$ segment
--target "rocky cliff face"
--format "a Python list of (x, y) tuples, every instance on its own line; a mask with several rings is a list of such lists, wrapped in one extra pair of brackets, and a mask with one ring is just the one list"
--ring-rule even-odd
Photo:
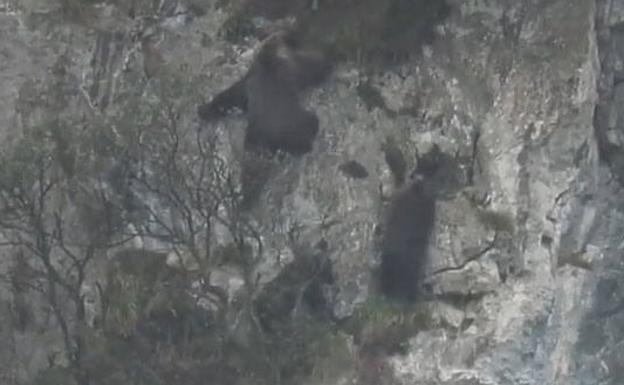
[[(331, 353), (304, 363), (313, 368), (304, 374), (284, 367), (274, 368), (270, 378), (288, 383), (290, 374), (300, 383), (443, 384), (619, 384), (623, 382), (624, 262), (623, 128), (620, 122), (624, 2), (617, 0), (451, 1), (449, 17), (436, 28), (436, 39), (411, 58), (371, 72), (351, 61), (341, 62), (327, 83), (305, 95), (305, 105), (319, 116), (320, 130), (312, 151), (304, 156), (264, 160), (267, 177), (257, 206), (245, 215), (251, 230), (239, 231), (225, 201), (219, 201), (209, 222), (187, 212), (203, 207), (190, 194), (186, 206), (149, 183), (149, 173), (139, 177), (130, 194), (147, 207), (122, 227), (131, 245), (167, 256), (167, 264), (185, 272), (176, 279), (160, 267), (155, 270), (147, 297), (159, 297), (158, 280), (173, 282), (198, 298), (213, 298), (201, 309), (228, 319), (225, 333), (239, 346), (257, 346), (254, 324), (266, 338), (276, 330), (294, 341), (302, 321), (285, 326), (306, 302), (317, 323), (336, 325)], [(22, 1), (0, 2), (0, 96), (0, 137), (13, 144), (29, 128), (53, 116), (77, 132), (91, 120), (110, 129), (112, 138), (124, 138), (124, 131), (144, 124), (143, 136), (161, 122), (142, 113), (166, 99), (181, 112), (169, 116), (190, 138), (191, 150), (197, 129), (234, 176), (240, 175), (244, 118), (237, 115), (212, 123), (199, 122), (194, 112), (202, 97), (208, 99), (245, 73), (260, 42), (253, 36), (230, 43), (219, 32), (231, 14), (216, 1), (147, 3)], [(436, 144), (444, 157), (436, 181), (436, 216), (417, 310), (385, 309), (374, 274), (379, 264), (379, 235), (388, 199), (396, 189), (387, 157), (389, 146), (402, 155), (408, 171)], [(20, 384), (54, 377), (51, 368), (72, 369), (76, 383), (106, 383), (103, 375), (85, 376), (66, 347), (46, 290), (15, 289), (16, 245), (8, 228), (0, 262), (3, 273), (0, 300), (7, 311), (1, 311), (0, 383)], [(101, 255), (78, 283), (79, 300), (66, 299), (69, 310), (68, 327), (88, 325), (99, 339), (98, 322), (90, 322), (82, 305), (91, 297), (86, 312), (102, 324), (107, 305), (95, 288), (105, 286), (107, 271), (123, 277), (135, 275), (109, 268), (118, 250), (130, 246), (118, 240)], [(149, 322), (141, 325), (139, 316), (123, 329), (148, 336), (158, 306), (180, 299), (145, 300), (136, 288), (136, 302), (145, 301)], [(232, 247), (237, 255), (255, 254), (254, 264), (210, 263), (196, 255), (226, 255)], [(89, 169), (90, 175), (111, 175), (119, 159), (107, 153)], [(103, 189), (111, 202), (128, 192), (106, 178)], [(245, 383), (250, 379), (231, 370), (222, 383)], [(224, 348), (230, 367), (249, 359)], [(292, 343), (285, 339), (278, 353), (269, 349), (263, 353), (284, 358)], [(80, 247), (84, 225), (72, 227), (75, 247)], [(378, 348), (379, 340), (393, 340), (401, 349)], [(84, 368), (96, 361), (98, 351), (82, 358)], [(170, 372), (154, 383), (179, 383)], [(149, 344), (134, 352), (137, 357), (159, 347)], [(208, 330), (193, 323), (181, 334)], [(150, 163), (147, 171), (169, 166), (165, 161)], [(172, 74), (194, 80), (183, 88)], [(241, 309), (257, 299), (250, 316)], [(209, 368), (196, 378), (213, 378)], [(64, 206), (70, 219), (80, 216)], [(149, 148), (159, 151), (160, 137)], [(205, 225), (193, 233), (192, 222)], [(291, 299), (283, 290), (299, 293)], [(68, 253), (59, 247), (59, 260)]]

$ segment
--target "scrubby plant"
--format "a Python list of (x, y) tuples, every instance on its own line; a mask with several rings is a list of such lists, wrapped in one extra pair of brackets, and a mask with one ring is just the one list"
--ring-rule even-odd
[(429, 310), (424, 303), (408, 304), (401, 301), (391, 300), (381, 296), (372, 295), (357, 308), (353, 315), (349, 320), (347, 328), (356, 336), (356, 342), (363, 350), (381, 352), (388, 354), (397, 353), (404, 351), (407, 340), (415, 335), (420, 331), (430, 329), (434, 324)]
[[(37, 273), (27, 277), (42, 290), (63, 341), (64, 356), (39, 374), (36, 384), (106, 385), (111, 384), (220, 383), (241, 384), (251, 381), (275, 385), (290, 383), (330, 381), (353, 363), (351, 331), (359, 347), (394, 351), (431, 321), (422, 310), (372, 297), (356, 313), (345, 328), (334, 323), (323, 297), (323, 286), (332, 284), (321, 258), (300, 259), (301, 265), (290, 266), (271, 284), (259, 288), (256, 267), (263, 257), (262, 237), (241, 211), (241, 188), (237, 171), (220, 151), (217, 135), (194, 130), (188, 117), (193, 116), (198, 98), (194, 74), (183, 68), (169, 68), (164, 62), (155, 77), (118, 88), (113, 103), (102, 110), (77, 111), (80, 81), (72, 76), (70, 59), (61, 55), (49, 82), (28, 81), (22, 89), (17, 109), (24, 126), (0, 154), (0, 230), (4, 247), (22, 250), (28, 268)], [(329, 46), (337, 58), (362, 62), (415, 53), (446, 11), (433, 5), (432, 0), (409, 2), (398, 0), (338, 0), (317, 2), (273, 0), (233, 3), (231, 22), (224, 27), (232, 40), (253, 30), (250, 18), (260, 13), (270, 18), (295, 15), (298, 31), (303, 41)], [(244, 279), (244, 288), (234, 300), (210, 281), (212, 269), (226, 265), (239, 269)], [(96, 278), (101, 309), (92, 322), (87, 319), (83, 289), (88, 277), (103, 265), (108, 276)], [(166, 254), (136, 250), (118, 252), (139, 237), (164, 244), (179, 266), (172, 266)], [(76, 20), (88, 15), (96, 0), (61, 0), (62, 11)], [(212, 234), (216, 223), (228, 233), (230, 245), (216, 246)], [(250, 325), (239, 339), (230, 318), (246, 320)], [(372, 90), (360, 89), (372, 106), (380, 100)], [(155, 3), (147, 1), (140, 4), (148, 8)], [(192, 260), (192, 273), (185, 263)]]

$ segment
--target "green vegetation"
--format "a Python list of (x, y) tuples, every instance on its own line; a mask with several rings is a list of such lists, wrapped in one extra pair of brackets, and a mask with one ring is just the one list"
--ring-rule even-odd
[(355, 363), (355, 358), (351, 348), (351, 339), (347, 334), (337, 331), (326, 333), (313, 343), (312, 348), (315, 354), (312, 358), (313, 366), (311, 373), (309, 377), (311, 383), (326, 384), (352, 370)]
[(279, 379), (282, 383), (299, 383), (313, 375), (328, 376), (332, 373), (331, 367), (326, 365), (317, 365), (318, 360), (329, 355), (344, 356), (345, 352), (344, 340), (329, 318), (326, 304), (321, 293), (323, 285), (332, 283), (333, 279), (329, 265), (329, 261), (317, 255), (304, 253), (297, 256), (293, 262), (283, 268), (279, 275), (260, 292), (255, 303), (254, 308), (263, 337), (263, 344), (267, 354), (274, 359), (273, 380)]
[[(0, 152), (0, 231), (15, 259), (21, 275), (12, 283), (19, 296), (40, 295), (62, 342), (61, 351), (37, 377), (33, 385), (189, 384), (255, 384), (328, 383), (356, 367), (359, 349), (400, 354), (410, 336), (433, 325), (425, 309), (371, 296), (346, 323), (334, 322), (322, 291), (334, 284), (330, 267), (322, 254), (300, 255), (271, 282), (259, 288), (256, 267), (265, 257), (258, 229), (241, 212), (243, 197), (236, 166), (221, 153), (215, 132), (198, 133), (190, 123), (198, 99), (198, 77), (186, 69), (163, 66), (148, 80), (130, 69), (118, 83), (114, 100), (108, 106), (93, 106), (89, 97), (76, 88), (83, 83), (71, 73), (75, 63), (61, 54), (49, 80), (30, 80), (23, 85), (16, 107), (20, 126)], [(233, 39), (252, 31), (251, 16), (266, 11), (273, 17), (292, 13), (300, 17), (299, 31), (304, 41), (325, 44), (341, 59), (368, 63), (413, 54), (426, 36), (430, 14), (444, 13), (439, 9), (404, 9), (398, 0), (364, 1), (339, 0), (319, 2), (316, 11), (307, 2), (271, 0), (271, 9), (248, 9), (245, 3), (234, 3), (231, 22), (223, 29)], [(244, 288), (233, 294), (211, 283), (212, 272), (223, 266), (239, 272)], [(87, 17), (97, 1), (61, 0), (63, 10), (69, 18)], [(383, 107), (383, 97), (365, 83), (357, 90), (369, 107)], [(161, 253), (130, 246), (136, 239), (157, 241), (165, 250)], [(87, 313), (84, 287), (94, 288), (96, 309), (92, 319)], [(193, 266), (193, 270), (167, 264), (167, 255), (184, 256)], [(230, 243), (217, 246), (212, 234), (216, 223)], [(19, 331), (28, 330), (32, 321), (25, 316)], [(138, 3), (146, 9), (155, 3), (146, 0)]]
[(409, 338), (415, 336), (419, 331), (431, 329), (434, 325), (428, 310), (422, 302), (414, 305), (392, 300), (379, 296), (370, 296), (355, 312), (348, 322), (346, 328), (356, 335), (356, 342), (366, 350), (391, 354), (405, 351), (405, 344)]
[[(63, 344), (63, 349), (33, 383), (39, 385), (185, 384), (224, 383), (239, 384), (256, 383), (277, 384), (337, 376), (352, 359), (347, 338), (328, 318), (320, 287), (331, 282), (330, 274), (317, 255), (299, 258), (297, 263), (287, 267), (274, 283), (258, 290), (253, 267), (261, 257), (261, 248), (253, 247), (255, 231), (238, 211), (241, 198), (239, 182), (215, 147), (216, 139), (210, 135), (198, 136), (183, 119), (192, 114), (196, 99), (192, 75), (183, 71), (162, 71), (158, 78), (120, 90), (116, 105), (107, 112), (78, 120), (70, 106), (77, 106), (70, 85), (75, 83), (66, 67), (72, 63), (61, 56), (49, 83), (28, 82), (21, 91), (18, 108), (25, 126), (0, 153), (0, 230), (21, 257), (15, 260), (20, 275), (13, 282), (20, 299), (32, 294), (30, 287), (41, 287)], [(212, 269), (224, 266), (241, 271), (245, 288), (231, 301), (222, 289), (209, 285)], [(157, 239), (171, 250), (161, 253), (133, 248), (127, 242), (136, 236)], [(206, 231), (217, 220), (230, 234), (231, 244), (214, 248)], [(82, 290), (86, 282), (97, 287), (98, 310), (93, 319), (88, 318)], [(197, 268), (192, 271), (167, 265), (168, 252), (189, 257)], [(32, 326), (27, 316), (18, 325), (23, 331)], [(242, 320), (239, 327), (232, 327), (232, 316)], [(181, 218), (173, 227), (169, 218)]]

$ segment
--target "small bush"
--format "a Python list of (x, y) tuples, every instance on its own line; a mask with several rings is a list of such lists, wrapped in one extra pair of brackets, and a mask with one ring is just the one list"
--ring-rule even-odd
[(406, 304), (402, 302), (389, 300), (380, 296), (372, 296), (359, 307), (349, 321), (347, 328), (351, 330), (356, 338), (356, 343), (368, 351), (380, 351), (390, 354), (399, 353), (405, 350), (407, 340), (422, 330), (430, 329), (434, 324), (427, 308), (420, 304)]

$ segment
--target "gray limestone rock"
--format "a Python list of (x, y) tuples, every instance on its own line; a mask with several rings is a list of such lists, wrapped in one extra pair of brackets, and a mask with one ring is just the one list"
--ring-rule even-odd
[[(618, 385), (624, 383), (624, 237), (624, 90), (621, 83), (624, 78), (624, 1), (612, 0), (452, 1), (452, 15), (438, 30), (440, 36), (417, 57), (366, 79), (383, 99), (384, 109), (362, 103), (357, 90), (364, 75), (353, 65), (342, 63), (328, 82), (305, 96), (304, 105), (314, 109), (321, 127), (310, 154), (276, 161), (258, 204), (248, 215), (256, 230), (253, 251), (263, 251), (252, 272), (220, 268), (213, 284), (227, 290), (232, 330), (244, 321), (237, 298), (252, 273), (256, 291), (271, 281), (294, 256), (295, 246), (323, 244), (324, 255), (331, 261), (335, 281), (327, 294), (333, 318), (344, 321), (376, 291), (372, 271), (379, 265), (376, 228), (386, 209), (384, 199), (396, 188), (381, 145), (390, 137), (400, 146), (408, 171), (414, 168), (417, 156), (435, 143), (450, 160), (452, 176), (442, 182), (446, 189), (436, 203), (436, 222), (428, 250), (426, 281), (431, 290), (428, 300), (436, 327), (421, 331), (408, 340), (406, 353), (382, 358), (391, 370), (395, 384), (487, 385)], [(136, 89), (148, 105), (156, 96), (150, 90), (163, 79), (148, 79), (141, 73), (142, 47), (136, 29), (150, 32), (162, 63), (198, 76), (198, 92), (208, 97), (244, 74), (259, 42), (251, 39), (232, 47), (215, 33), (228, 15), (212, 1), (201, 5), (210, 11), (185, 23), (157, 24), (171, 18), (179, 2), (163, 2), (161, 19), (142, 17), (152, 11), (146, 4), (135, 19), (118, 17), (113, 5), (96, 7), (92, 26), (63, 21), (48, 1), (8, 2), (0, 3), (0, 140), (15, 138), (39, 113), (28, 104), (29, 90), (52, 80), (52, 69), (61, 54), (70, 59), (71, 97), (62, 114), (112, 117), (123, 90)], [(14, 329), (9, 311), (24, 301), (2, 279), (0, 287), (0, 384), (25, 384), (62, 351), (62, 340), (47, 312), (44, 299), (34, 295), (29, 302), (34, 312), (33, 324), (21, 330)], [(218, 151), (234, 174), (240, 171), (244, 119), (234, 116), (202, 128), (216, 137)], [(210, 235), (217, 249), (234, 243), (224, 220), (213, 224)], [(367, 172), (366, 178), (345, 178), (339, 166), (352, 158)], [(12, 250), (0, 246), (0, 276), (8, 277)], [(143, 190), (138, 199), (159, 213), (169, 210)], [(136, 240), (141, 247), (164, 248), (162, 240)], [(93, 268), (86, 283), (93, 288), (104, 270)], [(354, 375), (348, 372), (339, 380), (318, 383), (347, 383)], [(192, 131), (194, 116), (184, 121)]]

